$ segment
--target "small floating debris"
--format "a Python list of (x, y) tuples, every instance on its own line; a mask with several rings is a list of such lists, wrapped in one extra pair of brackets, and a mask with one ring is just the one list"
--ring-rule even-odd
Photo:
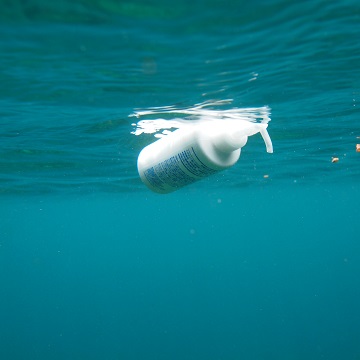
[(360, 144), (356, 144), (356, 152), (360, 152)]
[(339, 158), (337, 157), (332, 157), (332, 158), (331, 162), (334, 163), (335, 163), (339, 162)]

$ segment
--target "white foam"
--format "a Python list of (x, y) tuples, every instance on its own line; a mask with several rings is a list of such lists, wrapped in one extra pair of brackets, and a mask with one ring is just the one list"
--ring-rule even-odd
[[(225, 100), (207, 101), (188, 108), (177, 108), (174, 106), (154, 107), (147, 109), (136, 110), (130, 117), (135, 117), (139, 119), (146, 117), (162, 116), (161, 118), (149, 119), (143, 119), (131, 125), (137, 128), (130, 133), (137, 136), (143, 134), (155, 134), (154, 136), (159, 138), (167, 135), (176, 129), (191, 125), (196, 122), (201, 121), (210, 121), (222, 119), (225, 120), (234, 120), (255, 122), (268, 123), (270, 120), (270, 108), (267, 106), (243, 108), (217, 109), (211, 109), (207, 108), (226, 105), (233, 103), (230, 98)], [(170, 118), (173, 113), (174, 118)], [(170, 119), (164, 119), (166, 117)]]

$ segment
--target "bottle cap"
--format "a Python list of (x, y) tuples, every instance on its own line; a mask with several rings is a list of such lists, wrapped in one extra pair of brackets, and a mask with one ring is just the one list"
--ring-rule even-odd
[[(268, 124), (266, 123), (255, 123), (248, 122), (240, 124), (243, 125), (238, 130), (236, 133), (238, 133), (239, 138), (246, 136), (247, 137), (255, 134), (259, 132), (260, 132), (261, 135), (265, 143), (267, 152), (269, 153), (273, 153), (273, 147), (272, 142), (267, 130)], [(246, 145), (246, 140), (245, 142), (242, 146)]]

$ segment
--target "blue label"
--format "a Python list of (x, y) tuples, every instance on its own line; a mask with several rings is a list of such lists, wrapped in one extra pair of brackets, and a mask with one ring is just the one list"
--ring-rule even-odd
[(144, 176), (151, 185), (156, 188), (163, 191), (180, 188), (217, 172), (217, 170), (210, 168), (201, 161), (197, 155), (193, 147), (190, 148), (183, 151), (176, 155), (171, 157), (148, 169), (144, 172)]

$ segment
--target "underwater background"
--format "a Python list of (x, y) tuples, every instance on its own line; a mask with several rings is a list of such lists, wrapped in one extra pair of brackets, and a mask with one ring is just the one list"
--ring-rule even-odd
[[(353, 0), (276, 1), (242, 1), (86, 0), (49, 2), (42, 0), (0, 1), (0, 359), (148, 359), (267, 360), (360, 359), (360, 225), (358, 207), (360, 200), (360, 153), (355, 150), (360, 141), (360, 2)], [(163, 109), (163, 120), (195, 121), (182, 111), (203, 103), (217, 111), (269, 108), (269, 130), (275, 153), (268, 154), (259, 134), (250, 137), (238, 163), (229, 169), (167, 195), (154, 194), (140, 182), (135, 162), (141, 149), (155, 140), (154, 133), (135, 135), (138, 120), (159, 120), (160, 116), (133, 116), (154, 107)], [(179, 109), (176, 117), (165, 109)]]

